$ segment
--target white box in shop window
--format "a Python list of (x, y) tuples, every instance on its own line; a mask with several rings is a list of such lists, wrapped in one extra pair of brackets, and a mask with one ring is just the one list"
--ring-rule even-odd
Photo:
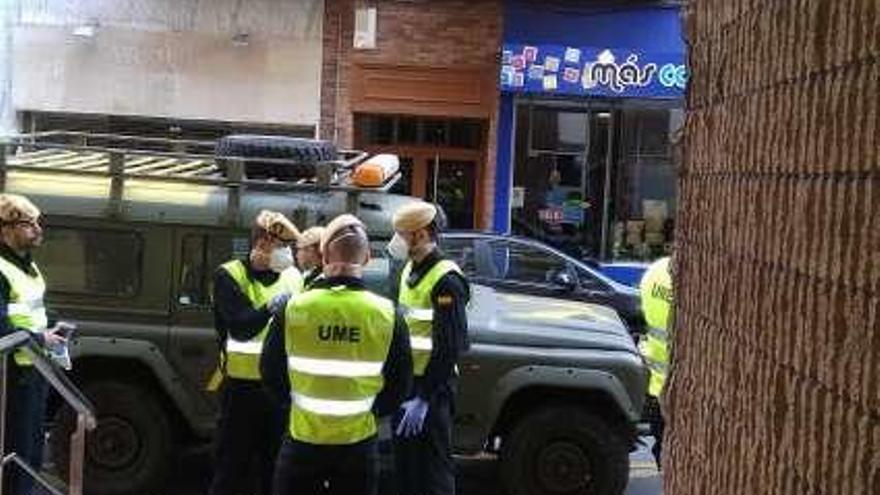
[(524, 187), (513, 187), (511, 201), (511, 208), (524, 208), (525, 189)]

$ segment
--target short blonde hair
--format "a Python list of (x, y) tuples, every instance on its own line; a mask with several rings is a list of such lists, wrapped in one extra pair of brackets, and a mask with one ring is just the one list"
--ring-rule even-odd
[(5, 193), (0, 195), (0, 222), (8, 224), (23, 221), (37, 220), (41, 214), (40, 210), (27, 198), (21, 195)]

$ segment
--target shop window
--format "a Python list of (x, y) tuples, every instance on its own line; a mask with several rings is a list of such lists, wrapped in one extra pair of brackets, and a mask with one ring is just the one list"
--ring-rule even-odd
[(394, 143), (394, 118), (390, 116), (373, 115), (361, 117), (359, 124), (359, 129), (363, 136), (364, 141), (368, 144), (377, 145), (389, 145)]
[(403, 157), (399, 157), (401, 177), (395, 185), (391, 188), (390, 192), (396, 194), (407, 195), (411, 195), (412, 187), (413, 163), (413, 159), (409, 157)]
[(482, 140), (482, 126), (479, 121), (467, 120), (455, 120), (450, 124), (449, 141), (449, 145), (454, 148), (477, 149), (481, 146)]
[(102, 296), (133, 297), (139, 293), (141, 282), (143, 239), (136, 232), (104, 230), (83, 230), (59, 227), (53, 227), (46, 231), (44, 244), (36, 253), (37, 262), (43, 271), (52, 292)]
[(418, 144), (419, 124), (418, 119), (410, 117), (401, 117), (398, 121), (397, 144)]
[(533, 122), (532, 127), (532, 148), (536, 150), (559, 151), (583, 151), (587, 145), (588, 115), (582, 112), (570, 112), (544, 108), (535, 108), (532, 115)]
[(630, 259), (651, 259), (668, 253), (672, 246), (676, 203), (676, 173), (671, 144), (673, 136), (683, 122), (681, 110), (666, 108), (636, 108), (623, 109), (623, 122), (621, 152), (621, 159), (614, 197), (615, 213), (611, 229), (611, 244), (614, 257)]
[(568, 109), (530, 103), (517, 106), (517, 118), (512, 223), (513, 232), (541, 240), (575, 257), (651, 259), (667, 252), (672, 242), (672, 226), (676, 205), (676, 180), (671, 138), (683, 121), (683, 112), (667, 103), (643, 102), (610, 105), (606, 108)]
[(245, 258), (250, 250), (248, 238), (243, 236), (235, 237), (229, 235), (191, 234), (183, 237), (181, 248), (181, 265), (179, 275), (177, 293), (177, 304), (182, 307), (205, 307), (210, 305), (213, 288), (212, 284), (214, 272), (222, 264), (234, 258)]
[(475, 119), (437, 119), (407, 116), (381, 115), (355, 115), (355, 122), (358, 138), (357, 146), (389, 146), (397, 145), (468, 149), (480, 149), (483, 144), (483, 122)]
[[(225, 135), (241, 133), (280, 135), (309, 138), (314, 136), (314, 127), (267, 124), (248, 122), (236, 122), (178, 119), (142, 116), (86, 114), (46, 112), (22, 112), (22, 126), (25, 132), (38, 132), (58, 130), (158, 138), (193, 140), (211, 142)], [(113, 147), (121, 145), (118, 140), (90, 138), (89, 144)], [(136, 143), (139, 148), (167, 151), (168, 145), (140, 141)], [(185, 150), (191, 152), (213, 152), (213, 149), (208, 150), (197, 148)]]

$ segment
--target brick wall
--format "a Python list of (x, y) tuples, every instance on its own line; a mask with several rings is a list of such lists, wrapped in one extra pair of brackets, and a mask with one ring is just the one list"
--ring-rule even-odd
[(877, 0), (800, 0), (789, 2), (745, 0), (694, 0), (686, 6), (691, 72), (677, 237), (677, 311), (672, 370), (667, 399), (668, 423), (664, 493), (675, 495), (710, 494), (880, 494), (880, 140), (880, 61), (880, 11)]
[[(352, 115), (350, 104), (350, 76), (353, 65), (368, 64), (380, 64), (434, 67), (481, 66), (497, 74), (497, 52), (501, 44), (502, 26), (502, 11), (501, 0), (448, 0), (378, 1), (377, 46), (376, 50), (353, 50), (352, 45), (354, 22), (354, 0), (326, 0), (324, 27), (324, 60), (321, 105), (321, 135), (345, 145), (352, 145)], [(487, 155), (481, 187), (485, 200), (481, 222), (483, 227), (491, 225), (495, 175), (495, 157), (497, 102), (496, 96), (489, 125)]]

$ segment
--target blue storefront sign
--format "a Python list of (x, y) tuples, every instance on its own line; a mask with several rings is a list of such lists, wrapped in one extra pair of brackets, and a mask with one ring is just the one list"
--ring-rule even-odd
[(509, 43), (503, 46), (500, 79), (500, 88), (503, 92), (553, 94), (572, 96), (629, 97), (636, 98), (682, 98), (687, 81), (687, 72), (683, 53), (668, 53), (612, 48), (576, 47), (562, 45)]

